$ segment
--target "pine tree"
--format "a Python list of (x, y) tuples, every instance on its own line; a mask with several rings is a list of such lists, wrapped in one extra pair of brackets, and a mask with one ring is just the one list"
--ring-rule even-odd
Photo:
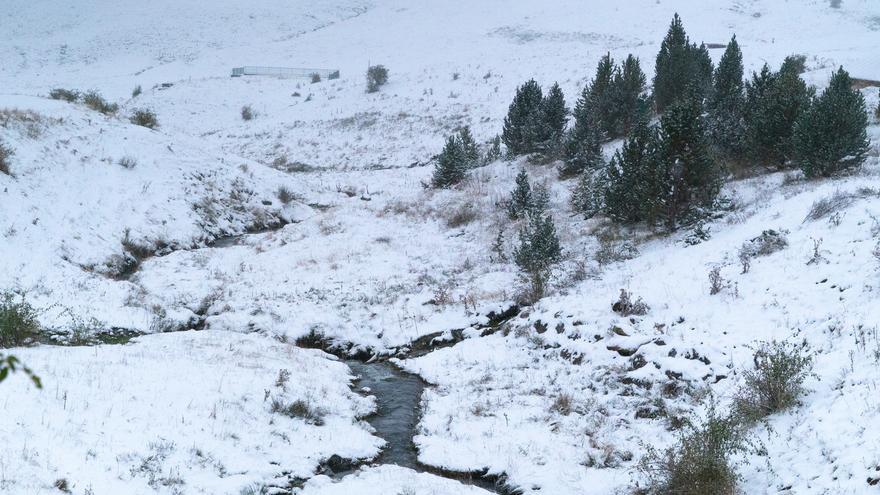
[(575, 120), (574, 126), (566, 137), (564, 162), (559, 171), (561, 179), (569, 178), (580, 174), (587, 170), (599, 169), (604, 163), (601, 145), (601, 131), (596, 120), (596, 114), (590, 86), (588, 86), (582, 93), (576, 104), (574, 112)]
[(468, 168), (473, 168), (479, 165), (480, 153), (477, 144), (472, 135), (468, 126), (466, 126), (460, 129), (458, 139)]
[(646, 120), (641, 120), (634, 128), (630, 136), (612, 158), (606, 170), (606, 177), (603, 189), (603, 211), (609, 218), (626, 223), (633, 223), (643, 221), (654, 221), (658, 216), (667, 193), (664, 179), (657, 174), (661, 167), (658, 135), (656, 129), (649, 126)]
[(554, 84), (542, 101), (541, 112), (543, 123), (541, 134), (541, 147), (545, 151), (550, 151), (556, 148), (561, 140), (566, 127), (568, 110), (565, 105), (564, 95), (558, 84)]
[(531, 208), (533, 201), (531, 187), (529, 183), (528, 175), (524, 169), (521, 169), (515, 180), (516, 185), (507, 204), (507, 211), (510, 219), (519, 219), (526, 215)]
[(530, 215), (543, 215), (549, 207), (550, 195), (548, 188), (545, 183), (539, 183), (534, 187), (532, 195), (532, 201), (529, 212)]
[(582, 173), (577, 183), (574, 187), (571, 194), (570, 203), (573, 210), (583, 215), (585, 219), (591, 218), (604, 210), (605, 171), (607, 171), (604, 168), (596, 170), (587, 170)]
[(486, 154), (484, 158), (484, 163), (488, 164), (500, 159), (502, 157), (501, 144), (501, 137), (497, 135), (487, 143), (487, 149)]
[(469, 167), (464, 151), (459, 140), (453, 135), (448, 138), (445, 146), (438, 158), (432, 179), (432, 186), (435, 188), (448, 188), (461, 182), (464, 178)]
[(667, 34), (661, 45), (656, 61), (654, 83), (654, 102), (658, 112), (663, 113), (668, 106), (689, 93), (704, 95), (711, 86), (712, 72), (712, 63), (706, 47), (690, 43), (679, 16), (675, 14)]
[(547, 215), (535, 215), (529, 217), (528, 225), (520, 232), (519, 245), (514, 252), (514, 259), (517, 265), (521, 269), (531, 288), (531, 299), (536, 300), (543, 296), (546, 290), (546, 284), (549, 279), (553, 265), (560, 261), (562, 252), (552, 218)]
[(752, 81), (747, 87), (747, 105), (745, 113), (746, 137), (746, 145), (751, 158), (761, 165), (782, 167), (791, 159), (793, 151), (792, 134), (795, 122), (809, 107), (813, 92), (800, 77), (798, 64), (790, 57), (777, 73), (769, 74), (769, 69), (765, 66), (760, 75), (753, 75)]
[(714, 88), (707, 102), (709, 135), (720, 157), (728, 161), (738, 162), (744, 159), (745, 149), (745, 96), (744, 89), (742, 55), (738, 44), (735, 35), (728, 44), (714, 75)]
[(668, 108), (661, 120), (661, 145), (659, 174), (665, 184), (659, 190), (669, 190), (663, 201), (665, 219), (670, 230), (675, 229), (682, 219), (699, 208), (710, 206), (720, 190), (722, 176), (719, 169), (711, 157), (710, 149), (702, 116), (702, 110), (699, 96), (693, 95), (687, 98), (681, 99)]
[(793, 139), (795, 158), (807, 177), (829, 176), (845, 169), (860, 165), (865, 159), (870, 145), (866, 130), (868, 123), (866, 105), (863, 95), (857, 90), (852, 88), (852, 82), (848, 73), (841, 67), (833, 75), (829, 85), (815, 101), (810, 109), (801, 115), (794, 128)]
[(596, 115), (594, 119), (602, 132), (601, 140), (614, 135), (617, 121), (617, 107), (615, 98), (616, 94), (614, 82), (616, 67), (609, 52), (599, 60), (597, 67), (596, 74), (590, 85), (590, 96)]
[(615, 138), (628, 135), (633, 127), (641, 120), (647, 118), (650, 112), (650, 104), (646, 95), (646, 77), (640, 66), (639, 59), (630, 54), (615, 73), (612, 88), (612, 99), (614, 103), (613, 125), (606, 127), (608, 137)]
[(542, 121), (541, 114), (541, 106), (543, 98), (541, 88), (535, 80), (531, 79), (518, 88), (514, 99), (509, 108), (503, 127), (502, 139), (509, 152), (514, 155), (528, 154), (536, 151), (537, 140), (541, 134), (537, 129), (541, 126)]

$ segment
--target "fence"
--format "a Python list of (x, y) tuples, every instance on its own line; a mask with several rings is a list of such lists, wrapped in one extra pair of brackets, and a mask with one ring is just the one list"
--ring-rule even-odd
[(231, 77), (239, 77), (249, 75), (285, 77), (295, 78), (299, 77), (308, 78), (316, 75), (324, 79), (335, 79), (339, 77), (339, 69), (320, 69), (298, 68), (276, 67), (248, 66), (232, 68)]

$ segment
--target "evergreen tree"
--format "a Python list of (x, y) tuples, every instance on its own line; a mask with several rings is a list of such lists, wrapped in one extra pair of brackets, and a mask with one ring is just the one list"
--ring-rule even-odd
[(480, 155), (478, 146), (472, 135), (468, 126), (464, 126), (459, 132), (458, 140), (460, 144), (468, 168), (473, 168), (479, 165)]
[(533, 190), (532, 201), (529, 212), (530, 215), (542, 215), (548, 210), (550, 198), (548, 187), (543, 183), (538, 183)]
[(518, 219), (524, 217), (531, 208), (533, 201), (531, 187), (529, 183), (528, 175), (524, 169), (521, 169), (515, 180), (516, 185), (507, 204), (507, 211), (510, 219)]
[(620, 222), (631, 223), (656, 220), (660, 213), (666, 194), (666, 182), (658, 171), (662, 171), (658, 135), (656, 130), (648, 125), (647, 121), (643, 120), (637, 123), (629, 137), (615, 154), (608, 165), (603, 190), (603, 211), (609, 217)]
[(529, 217), (528, 225), (520, 232), (519, 245), (514, 252), (514, 259), (517, 265), (521, 269), (531, 287), (531, 299), (536, 300), (544, 295), (547, 283), (553, 266), (560, 261), (562, 252), (552, 218), (547, 215), (534, 215)]
[(708, 113), (708, 125), (710, 137), (720, 156), (728, 161), (740, 161), (744, 158), (745, 148), (744, 144), (745, 134), (745, 96), (744, 89), (742, 55), (738, 44), (735, 35), (728, 44), (714, 75), (714, 87), (706, 105)]
[(601, 139), (605, 139), (615, 134), (618, 113), (616, 97), (615, 77), (616, 69), (614, 62), (608, 53), (600, 59), (597, 67), (596, 74), (590, 85), (590, 96), (596, 116), (594, 118), (602, 132)]
[(829, 176), (842, 170), (859, 165), (865, 160), (870, 145), (866, 130), (868, 123), (866, 105), (863, 95), (857, 90), (852, 88), (852, 82), (848, 73), (841, 67), (833, 75), (829, 85), (815, 101), (810, 109), (798, 119), (793, 132), (793, 139), (795, 158), (807, 177)]
[(542, 125), (541, 110), (543, 98), (541, 88), (535, 80), (531, 79), (518, 88), (513, 101), (509, 107), (508, 113), (504, 123), (502, 139), (509, 152), (514, 155), (528, 154), (536, 151), (537, 141), (542, 134), (536, 130)]
[(661, 45), (656, 61), (654, 83), (654, 102), (658, 112), (662, 113), (673, 103), (688, 93), (694, 93), (701, 96), (705, 94), (711, 85), (712, 73), (712, 63), (706, 47), (690, 43), (679, 16), (675, 14), (667, 34)]
[(647, 118), (650, 112), (650, 104), (646, 95), (646, 77), (640, 66), (639, 59), (630, 54), (615, 73), (612, 87), (613, 113), (613, 125), (607, 126), (606, 131), (608, 137), (615, 138), (628, 135), (633, 127), (641, 120)]
[(675, 229), (682, 219), (699, 208), (711, 206), (720, 189), (722, 176), (711, 156), (710, 149), (702, 116), (702, 110), (699, 96), (693, 95), (688, 98), (681, 99), (668, 108), (661, 120), (661, 146), (658, 176), (662, 178), (662, 183), (658, 188), (665, 196), (662, 200), (663, 214), (670, 230)]
[(604, 210), (605, 168), (601, 169), (592, 169), (584, 171), (572, 191), (570, 202), (573, 210), (581, 214), (587, 219), (591, 218)]
[(757, 163), (767, 166), (783, 166), (791, 159), (793, 151), (792, 134), (795, 122), (809, 107), (813, 92), (800, 77), (798, 64), (789, 57), (776, 74), (769, 74), (769, 69), (765, 66), (760, 75), (753, 75), (752, 81), (747, 87), (747, 105), (745, 114), (746, 142), (748, 151)]
[(541, 110), (541, 116), (543, 120), (543, 125), (540, 134), (541, 148), (546, 151), (555, 149), (561, 140), (565, 130), (568, 112), (565, 106), (564, 94), (558, 84), (554, 84), (542, 101)]
[(587, 170), (597, 169), (603, 165), (603, 160), (601, 144), (601, 132), (594, 108), (594, 101), (589, 85), (582, 93), (576, 104), (574, 112), (575, 120), (574, 126), (568, 134), (566, 138), (564, 163), (560, 169), (560, 177), (564, 179), (578, 175)]
[(484, 163), (488, 164), (500, 159), (502, 157), (501, 144), (501, 138), (497, 134), (494, 138), (487, 143), (487, 149), (486, 154), (484, 158)]
[(468, 162), (466, 156), (459, 139), (453, 135), (448, 138), (445, 146), (438, 158), (432, 178), (432, 186), (435, 188), (448, 188), (461, 182), (464, 178), (468, 169)]

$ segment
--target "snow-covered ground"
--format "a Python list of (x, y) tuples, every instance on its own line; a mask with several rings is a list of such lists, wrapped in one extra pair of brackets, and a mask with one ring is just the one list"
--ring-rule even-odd
[[(804, 221), (814, 201), (866, 187), (880, 189), (879, 126), (872, 125), (873, 152), (863, 170), (845, 179), (809, 182), (780, 173), (729, 183), (725, 191), (737, 207), (707, 226), (711, 239), (692, 246), (683, 242), (687, 231), (668, 238), (636, 232), (638, 257), (600, 267), (594, 256), (609, 227), (573, 216), (567, 207), (570, 184), (559, 182), (552, 166), (502, 161), (482, 167), (458, 190), (435, 192), (422, 188), (447, 133), (469, 124), (480, 142), (496, 136), (516, 86), (532, 76), (546, 86), (558, 80), (570, 106), (604, 52), (618, 59), (634, 52), (650, 77), (656, 52), (674, 11), (680, 13), (691, 39), (720, 44), (737, 34), (748, 72), (796, 53), (807, 55), (806, 81), (821, 87), (840, 64), (856, 77), (880, 80), (880, 8), (874, 0), (846, 0), (835, 10), (825, 0), (680, 0), (616, 2), (402, 1), (90, 2), (11, 0), (0, 16), (0, 138), (15, 150), (11, 176), (0, 174), (0, 288), (25, 291), (46, 326), (64, 332), (77, 318), (149, 333), (204, 324), (208, 331), (149, 335), (123, 346), (15, 349), (47, 386), (38, 392), (15, 376), (0, 388), (0, 492), (51, 493), (54, 480), (68, 478), (74, 493), (234, 493), (253, 483), (285, 485), (278, 478), (308, 478), (328, 456), (371, 457), (382, 444), (360, 420), (372, 403), (350, 392), (347, 368), (327, 355), (286, 345), (313, 330), (337, 341), (384, 353), (425, 335), (484, 323), (487, 313), (508, 308), (519, 289), (514, 265), (499, 261), (490, 248), (502, 228), (508, 255), (518, 232), (499, 207), (521, 166), (548, 185), (565, 256), (551, 295), (510, 322), (508, 331), (466, 341), (399, 364), (435, 385), (426, 391), (416, 442), (422, 463), (462, 471), (487, 468), (530, 493), (610, 493), (630, 485), (633, 467), (647, 444), (663, 446), (675, 439), (664, 418), (700, 414), (704, 403), (696, 398), (709, 389), (724, 407), (759, 340), (807, 340), (817, 362), (802, 405), (754, 431), (767, 450), (740, 467), (745, 493), (867, 493), (880, 460), (876, 371), (878, 364), (878, 261), (872, 254), (880, 234), (878, 197), (866, 193), (829, 217)], [(302, 493), (480, 493), (477, 489), (402, 468), (379, 465), (338, 481), (319, 475), (306, 484)], [(229, 78), (229, 69), (240, 64), (341, 69), (341, 78), (312, 84), (307, 79)], [(309, 401), (326, 412), (326, 425), (314, 426), (273, 413), (263, 390)], [(749, 273), (740, 273), (738, 247), (768, 229), (787, 230), (788, 248), (753, 261)], [(43, 98), (55, 87), (99, 91), (121, 107), (117, 117)], [(651, 307), (646, 316), (621, 318), (609, 309), (624, 288)], [(370, 62), (388, 66), (390, 81), (379, 93), (365, 94), (363, 73)], [(131, 125), (127, 117), (141, 107), (155, 110), (160, 125), (155, 131)], [(207, 247), (215, 239), (284, 222), (283, 228)], [(708, 272), (717, 265), (728, 286), (710, 296)], [(154, 253), (129, 271), (125, 262), (142, 249)], [(280, 369), (291, 370), (288, 391), (274, 385)], [(879, 103), (876, 87), (863, 90), (872, 107)], [(244, 104), (257, 112), (253, 121), (240, 118)], [(281, 186), (294, 198), (285, 205), (276, 194)], [(822, 260), (810, 264), (817, 239)]]

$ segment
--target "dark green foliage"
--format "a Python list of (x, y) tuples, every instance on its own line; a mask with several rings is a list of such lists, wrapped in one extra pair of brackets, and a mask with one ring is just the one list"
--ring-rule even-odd
[(8, 175), (11, 175), (11, 158), (15, 153), (13, 149), (0, 141), (0, 173)]
[(635, 493), (642, 495), (733, 495), (737, 493), (736, 487), (739, 477), (730, 458), (732, 454), (745, 452), (747, 446), (744, 430), (735, 417), (720, 417), (712, 407), (703, 425), (689, 425), (684, 429), (675, 445), (662, 451), (649, 446), (647, 455), (640, 460), (638, 467), (646, 482), (646, 486), (635, 489)]
[(514, 252), (514, 259), (517, 265), (522, 271), (530, 286), (530, 299), (534, 301), (543, 297), (552, 267), (560, 261), (562, 252), (555, 230), (555, 226), (551, 217), (543, 214), (530, 215), (527, 226), (520, 232), (519, 245)]
[(80, 92), (73, 90), (69, 90), (61, 88), (56, 88), (50, 91), (49, 96), (51, 99), (60, 100), (66, 101), (72, 103), (77, 101), (80, 97)]
[(130, 122), (133, 124), (153, 129), (157, 128), (159, 126), (157, 116), (151, 110), (143, 109), (138, 109), (131, 115)]
[(744, 382), (734, 398), (734, 405), (738, 414), (747, 422), (758, 421), (770, 415), (796, 405), (798, 398), (803, 392), (803, 383), (809, 375), (812, 364), (812, 357), (805, 353), (805, 346), (787, 343), (772, 342), (762, 344), (754, 355), (754, 368), (743, 372)]
[(118, 110), (118, 104), (112, 103), (114, 104), (109, 103), (94, 89), (83, 94), (82, 99), (83, 102), (88, 108), (106, 115), (115, 114)]
[(565, 105), (564, 95), (558, 84), (554, 84), (542, 100), (541, 107), (541, 112), (542, 128), (540, 131), (540, 144), (544, 151), (552, 151), (561, 140), (566, 127), (568, 111)]
[(719, 157), (728, 162), (741, 162), (745, 157), (745, 94), (744, 90), (742, 54), (734, 36), (728, 44), (714, 75), (714, 87), (706, 103), (706, 109), (708, 113), (708, 128), (710, 137)]
[(515, 97), (509, 108), (504, 124), (502, 135), (502, 140), (510, 153), (514, 156), (531, 153), (537, 151), (541, 133), (538, 129), (542, 120), (541, 115), (543, 96), (541, 89), (536, 81), (532, 79), (517, 88)]
[(747, 149), (753, 160), (764, 166), (783, 166), (792, 158), (793, 150), (792, 135), (795, 122), (809, 107), (813, 92), (800, 77), (797, 61), (790, 57), (786, 59), (778, 73), (771, 73), (766, 64), (760, 74), (753, 74), (752, 80), (746, 85), (746, 109), (745, 116)]
[(501, 144), (501, 137), (497, 135), (488, 143), (486, 154), (484, 158), (484, 163), (488, 164), (500, 159), (502, 157)]
[(575, 120), (574, 126), (569, 132), (566, 138), (564, 162), (559, 171), (560, 177), (564, 179), (576, 176), (586, 171), (599, 169), (604, 163), (601, 145), (602, 133), (595, 108), (595, 100), (589, 85), (582, 93), (576, 104), (574, 112)]
[(696, 96), (688, 99), (681, 99), (668, 108), (661, 120), (661, 145), (662, 165), (658, 171), (666, 184), (659, 188), (665, 198), (662, 210), (669, 229), (674, 229), (682, 219), (699, 209), (711, 206), (720, 189), (722, 177), (720, 169), (712, 158), (703, 120), (701, 106)]
[(381, 65), (375, 65), (368, 68), (366, 77), (367, 79), (367, 93), (373, 93), (378, 91), (380, 87), (386, 84), (388, 79), (388, 69)]
[(589, 95), (592, 101), (592, 107), (595, 114), (594, 118), (602, 132), (601, 138), (604, 139), (614, 134), (615, 130), (616, 115), (618, 110), (616, 104), (614, 83), (614, 79), (616, 68), (613, 59), (607, 54), (600, 59), (597, 67), (596, 74), (589, 87), (590, 88)]
[(132, 98), (135, 98), (141, 94), (142, 94), (142, 87), (139, 85), (137, 85), (132, 91)]
[(868, 122), (866, 106), (863, 95), (857, 90), (852, 88), (852, 83), (848, 73), (841, 67), (832, 77), (830, 84), (815, 101), (810, 109), (797, 120), (793, 134), (793, 143), (795, 159), (807, 177), (828, 176), (859, 165), (865, 160), (870, 144), (866, 130)]
[(41, 389), (42, 385), (40, 378), (33, 373), (28, 367), (24, 366), (16, 356), (0, 354), (0, 384), (11, 374), (20, 370), (22, 372), (30, 378), (36, 388)]
[(507, 204), (507, 208), (508, 216), (512, 219), (518, 219), (524, 217), (530, 209), (532, 205), (532, 193), (528, 178), (528, 174), (522, 168), (515, 179), (516, 185)]
[(27, 302), (24, 297), (7, 291), (0, 294), (0, 348), (17, 347), (31, 343), (36, 337), (41, 329), (37, 318), (38, 314), (36, 309)]
[(706, 48), (690, 42), (686, 34), (679, 16), (675, 14), (667, 34), (661, 45), (656, 61), (654, 83), (654, 102), (658, 112), (662, 113), (674, 102), (685, 96), (691, 97), (695, 95), (701, 97), (709, 91), (712, 81), (712, 63)]
[(650, 113), (650, 103), (646, 93), (646, 77), (640, 66), (639, 59), (629, 54), (627, 58), (615, 72), (612, 88), (613, 111), (608, 122), (605, 127), (606, 137), (613, 138), (626, 136), (639, 121), (648, 118)]
[(570, 200), (571, 206), (574, 211), (582, 214), (584, 218), (588, 219), (603, 211), (604, 203), (605, 170), (588, 170), (581, 175), (573, 189)]
[(478, 166), (480, 161), (480, 154), (478, 146), (472, 135), (468, 126), (466, 126), (460, 129), (458, 137), (462, 152), (469, 168), (472, 168)]
[(461, 141), (458, 136), (454, 135), (448, 138), (447, 142), (437, 160), (431, 183), (432, 187), (437, 188), (449, 188), (459, 183), (465, 177), (470, 165), (462, 145)]
[(669, 192), (669, 178), (661, 174), (664, 170), (662, 161), (661, 144), (658, 131), (642, 120), (633, 130), (630, 136), (616, 153), (607, 167), (602, 197), (602, 210), (609, 217), (622, 223), (633, 223), (643, 221), (653, 222), (660, 218)]

